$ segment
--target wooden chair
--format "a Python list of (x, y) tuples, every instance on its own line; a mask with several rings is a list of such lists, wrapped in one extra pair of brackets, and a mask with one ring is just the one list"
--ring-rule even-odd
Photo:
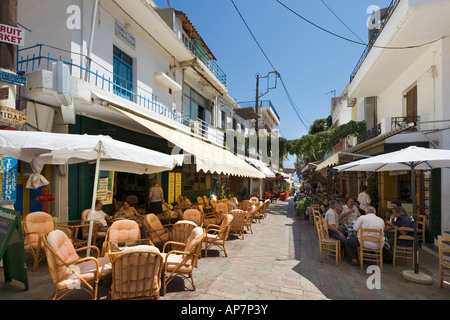
[(320, 205), (318, 204), (311, 204), (309, 208), (309, 219), (310, 223), (314, 223), (314, 216), (313, 211), (315, 210), (319, 211), (320, 214)]
[[(173, 226), (171, 230), (171, 241), (172, 241), (185, 244), (190, 235), (192, 231), (197, 225), (195, 222), (187, 220), (178, 220)], [(174, 245), (170, 248), (173, 250), (181, 250), (185, 247), (175, 247), (175, 245)]]
[[(363, 264), (364, 260), (374, 262), (379, 266), (381, 271), (383, 271), (383, 237), (382, 230), (378, 229), (360, 228), (360, 235), (359, 258), (361, 269), (363, 269)], [(368, 248), (364, 247), (365, 242), (372, 242), (377, 244), (377, 249)]]
[(327, 256), (334, 256), (335, 258), (336, 265), (340, 264), (341, 258), (341, 244), (340, 240), (334, 239), (329, 237), (328, 228), (327, 222), (319, 214), (316, 219), (316, 230), (318, 235), (320, 254), (320, 262), (322, 262), (323, 258)]
[(450, 242), (450, 237), (443, 237), (440, 235), (438, 236), (439, 258), (439, 276), (440, 288), (443, 288), (444, 278), (445, 277), (450, 277), (450, 262), (444, 260), (444, 253), (450, 253), (450, 246), (448, 246), (448, 245), (444, 247), (444, 242)]
[(230, 213), (233, 217), (233, 219), (230, 225), (230, 232), (236, 233), (237, 234), (242, 237), (242, 240), (244, 240), (244, 232), (246, 215), (244, 210), (236, 209), (230, 212)]
[(158, 301), (161, 287), (161, 277), (164, 261), (159, 249), (153, 246), (147, 245), (142, 245), (131, 247), (124, 250), (118, 254), (111, 254), (110, 256), (112, 267), (112, 279), (110, 300), (122, 300), (143, 299), (156, 298)]
[(145, 216), (144, 223), (147, 229), (149, 239), (155, 246), (164, 245), (164, 243), (170, 240), (170, 231), (167, 227), (171, 225), (163, 225), (159, 219), (155, 214), (150, 213)]
[(136, 240), (141, 238), (140, 228), (137, 222), (133, 220), (123, 219), (125, 220), (118, 220), (113, 223), (109, 228), (106, 235), (105, 240), (103, 243), (101, 256), (105, 256), (106, 253), (110, 251), (110, 241), (117, 241), (115, 242), (130, 240)]
[[(73, 247), (72, 243), (66, 234), (60, 230), (54, 230), (48, 234), (44, 241), (45, 250), (50, 274), (56, 288), (53, 296), (53, 300), (60, 299), (72, 290), (77, 289), (83, 289), (89, 293), (95, 301), (97, 299), (98, 287), (99, 281), (110, 274), (112, 269), (110, 260), (108, 256), (104, 257), (96, 258), (91, 256), (82, 258), (78, 255), (78, 252), (89, 249), (91, 249), (96, 252), (98, 257), (99, 253), (99, 249), (95, 246), (89, 246), (77, 249)], [(60, 292), (65, 292), (60, 296), (58, 296)]]
[[(412, 268), (414, 269), (415, 262), (414, 259), (414, 250), (413, 246), (414, 236), (400, 234), (403, 232), (407, 233), (410, 232), (414, 232), (414, 228), (406, 227), (397, 227), (396, 225), (394, 235), (393, 262), (393, 266), (397, 265), (396, 264), (397, 258), (403, 258), (406, 264), (407, 259), (412, 259)], [(400, 245), (397, 243), (401, 240), (406, 241), (410, 241), (410, 245)]]
[(425, 215), (418, 215), (417, 226), (417, 230), (418, 242), (421, 243), (425, 243), (425, 236), (426, 224), (426, 220), (427, 216)]
[[(23, 220), (23, 227), (24, 247), (26, 253), (31, 253), (34, 261), (32, 270), (34, 273), (37, 269), (40, 262), (45, 256), (45, 252), (44, 245), (43, 241), (46, 235), (58, 228), (54, 220), (51, 215), (45, 212), (38, 211), (40, 212), (33, 212), (26, 215)], [(40, 257), (41, 252), (44, 252), (44, 256)]]
[(220, 248), (224, 251), (225, 256), (227, 257), (226, 249), (225, 244), (228, 239), (230, 229), (230, 225), (234, 217), (230, 214), (226, 214), (223, 219), (221, 225), (209, 225), (206, 231), (206, 235), (204, 240), (205, 244), (205, 257), (207, 257), (207, 250), (213, 246), (216, 246)]
[[(193, 271), (198, 259), (201, 245), (205, 237), (205, 230), (200, 227), (195, 227), (192, 231), (185, 244), (172, 241), (167, 242), (164, 246), (162, 256), (164, 261), (163, 278), (164, 278), (163, 285), (163, 295), (165, 295), (167, 286), (177, 275), (182, 276), (190, 282), (194, 291), (196, 290), (193, 278)], [(171, 250), (166, 253), (166, 247), (169, 245), (174, 245), (184, 247), (184, 250)]]
[(196, 226), (203, 227), (204, 222), (203, 220), (203, 216), (199, 210), (197, 209), (188, 209), (183, 212), (183, 220), (188, 220), (193, 222), (197, 224), (198, 225)]

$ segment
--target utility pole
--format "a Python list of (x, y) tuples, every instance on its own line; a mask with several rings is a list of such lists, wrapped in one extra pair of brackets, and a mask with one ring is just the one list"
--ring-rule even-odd
[[(259, 121), (258, 113), (259, 111), (259, 81), (260, 77), (258, 73), (256, 79), (256, 89), (255, 108), (255, 112), (257, 115), (256, 121), (255, 124), (255, 129), (256, 135), (258, 138), (259, 127), (258, 129)], [(259, 138), (258, 140), (257, 139), (259, 145)], [(257, 147), (259, 147), (258, 144)], [(259, 150), (258, 148), (257, 150)]]
[[(10, 71), (16, 73), (16, 58), (17, 52), (16, 45), (4, 42), (0, 42), (0, 69), (5, 69)], [(17, 16), (18, 0), (2, 0), (0, 3), (0, 24), (2, 24), (17, 27)]]

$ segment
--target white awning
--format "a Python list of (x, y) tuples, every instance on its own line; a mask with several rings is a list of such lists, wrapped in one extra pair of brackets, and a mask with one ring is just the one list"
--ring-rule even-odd
[(267, 178), (271, 178), (275, 177), (275, 175), (265, 163), (260, 160), (252, 158), (246, 158), (246, 160), (247, 160), (251, 163), (264, 174)]
[(206, 172), (226, 174), (264, 179), (265, 175), (232, 153), (224, 149), (202, 140), (181, 130), (163, 125), (155, 121), (131, 113), (114, 106), (108, 105), (113, 109), (119, 112), (160, 136), (169, 141), (178, 148), (171, 154), (178, 154), (182, 149), (190, 154), (195, 155), (196, 169), (198, 171), (202, 170)]

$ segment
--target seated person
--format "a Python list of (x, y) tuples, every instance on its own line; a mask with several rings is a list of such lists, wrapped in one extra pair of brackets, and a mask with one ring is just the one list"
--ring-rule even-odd
[[(394, 244), (395, 235), (394, 232), (388, 232), (396, 228), (394, 226), (401, 227), (405, 227), (414, 228), (414, 221), (408, 215), (403, 207), (399, 206), (393, 208), (393, 220), (396, 220), (392, 222), (390, 221), (386, 221), (386, 225), (385, 229), (388, 240), (389, 245), (393, 246)], [(398, 240), (398, 244), (402, 246), (413, 246), (413, 241), (409, 240)], [(414, 232), (409, 232), (399, 231), (399, 233), (410, 236), (414, 236)]]
[(233, 210), (238, 208), (237, 207), (237, 206), (235, 202), (233, 200), (232, 202), (232, 197), (230, 193), (227, 197), (227, 201), (224, 201), (224, 203), (225, 203), (232, 206), (233, 208)]
[(177, 203), (176, 207), (182, 210), (188, 209), (189, 208), (186, 200), (188, 200), (180, 194), (180, 195), (178, 196)]
[(339, 212), (342, 210), (339, 204), (336, 200), (330, 200), (329, 208), (326, 213), (324, 218), (327, 223), (329, 236), (333, 238), (341, 241), (341, 247), (343, 251), (345, 245), (344, 241), (347, 237), (347, 234), (340, 229), (339, 226), (342, 222), (340, 218)]
[(142, 221), (144, 217), (139, 213), (137, 211), (134, 207), (130, 206), (129, 202), (128, 201), (124, 201), (122, 207), (115, 213), (114, 218), (120, 218), (131, 219), (136, 220), (140, 227), (142, 226)]
[[(359, 217), (354, 224), (353, 229), (358, 232), (356, 238), (350, 238), (345, 241), (345, 245), (347, 249), (346, 253), (348, 258), (350, 259), (348, 262), (353, 265), (359, 265), (357, 258), (357, 249), (360, 245), (360, 229), (373, 229), (382, 230), (382, 242), (384, 247), (384, 232), (385, 224), (382, 218), (376, 216), (376, 211), (374, 207), (370, 206), (366, 208), (366, 214)], [(366, 241), (364, 244), (364, 248), (373, 249), (378, 249), (378, 244), (374, 242)], [(376, 233), (373, 237), (379, 237)]]
[(320, 205), (319, 209), (321, 214), (323, 215), (328, 211), (329, 207), (329, 202), (327, 198), (326, 197)]
[(174, 209), (174, 207), (172, 205), (165, 202), (162, 204), (162, 208), (163, 212), (159, 214), (157, 214), (157, 216), (160, 220), (164, 220), (168, 221), (172, 220), (176, 220), (182, 217), (182, 210), (180, 209)]
[(101, 200), (96, 200), (95, 202), (95, 206), (94, 211), (89, 212), (87, 218), (88, 221), (93, 220), (94, 222), (99, 224), (99, 226), (97, 230), (101, 232), (105, 232), (107, 231), (109, 227), (107, 223), (107, 221), (111, 221), (112, 217), (105, 213), (102, 209), (103, 204)]
[(341, 219), (343, 218), (347, 218), (347, 222), (356, 221), (360, 215), (359, 209), (356, 207), (354, 199), (351, 197), (349, 197), (346, 202), (346, 204), (343, 208), (343, 211), (341, 215)]

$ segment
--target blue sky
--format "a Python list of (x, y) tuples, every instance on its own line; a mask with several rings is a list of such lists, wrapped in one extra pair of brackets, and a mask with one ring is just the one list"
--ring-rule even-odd
[[(262, 98), (271, 100), (281, 119), (279, 128), (281, 135), (289, 140), (299, 138), (305, 134), (314, 120), (327, 117), (330, 113), (330, 100), (333, 96), (332, 90), (336, 90), (336, 96), (340, 96), (347, 84), (350, 76), (364, 49), (363, 45), (355, 44), (333, 36), (305, 22), (274, 0), (234, 0), (235, 4), (269, 59), (281, 76), (291, 97), (299, 111), (301, 120), (296, 114), (280, 82)], [(273, 69), (258, 47), (235, 8), (231, 0), (170, 0), (171, 6), (177, 10), (185, 12), (217, 59), (218, 64), (226, 74), (229, 93), (237, 102), (255, 100), (256, 88), (256, 73), (265, 76)], [(320, 26), (344, 37), (357, 41), (363, 40), (367, 43), (368, 33), (366, 22), (370, 15), (367, 11), (370, 6), (387, 7), (392, 0), (281, 0), (284, 4), (307, 19)], [(284, 167), (292, 167), (296, 156), (290, 156), (288, 161), (284, 162)], [(168, 7), (167, 0), (155, 0), (157, 6)], [(261, 83), (260, 91), (264, 89)]]

